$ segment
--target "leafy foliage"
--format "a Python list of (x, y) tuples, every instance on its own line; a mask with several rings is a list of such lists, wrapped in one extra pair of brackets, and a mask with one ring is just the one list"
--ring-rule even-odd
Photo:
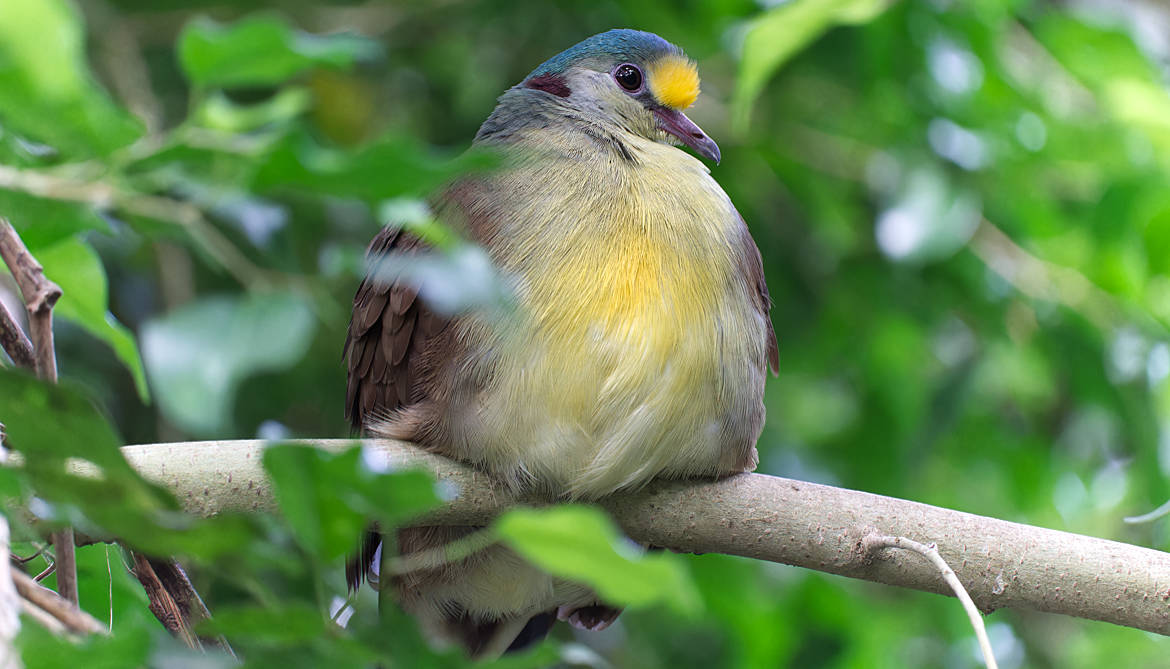
[[(390, 527), (439, 499), (431, 483), (414, 472), (383, 471), (355, 449), (333, 454), (277, 445), (264, 458), (282, 514), (189, 519), (166, 492), (138, 478), (117, 452), (119, 444), (210, 438), (344, 435), (339, 348), (364, 246), (384, 218), (398, 218), (456, 172), (491, 168), (492, 156), (461, 153), (499, 94), (544, 59), (588, 35), (620, 24), (652, 30), (679, 44), (700, 62), (704, 93), (691, 116), (720, 142), (725, 160), (712, 170), (751, 226), (764, 256), (784, 370), (768, 387), (769, 422), (759, 443), (763, 470), (1170, 550), (1168, 522), (1121, 523), (1170, 499), (1170, 125), (1165, 10), (1153, 5), (996, 0), (965, 3), (828, 0), (601, 3), (300, 3), (260, 0), (244, 3), (28, 0), (0, 3), (0, 208), (65, 292), (58, 309), (59, 389), (7, 371), (0, 375), (0, 418), (24, 466), (0, 469), (0, 496), (36, 511), (40, 523), (68, 522), (94, 537), (117, 536), (136, 549), (183, 558), (223, 632), (248, 666), (462, 666), (458, 653), (432, 651), (400, 611), (377, 616), (370, 592), (354, 599), (347, 628), (329, 620), (346, 596), (341, 557), (370, 518)], [(582, 508), (510, 513), (494, 531), (513, 547), (556, 572), (589, 581), (634, 607), (602, 635), (561, 638), (501, 666), (546, 666), (554, 662), (620, 666), (969, 667), (977, 662), (965, 617), (953, 602), (725, 556), (628, 555), (605, 520)], [(117, 634), (74, 645), (25, 624), (21, 640), (26, 666), (233, 666), (230, 657), (195, 657), (165, 636), (125, 572), (121, 550), (104, 544), (80, 548), (82, 605)], [(1000, 611), (989, 619), (1002, 667), (1160, 666), (1170, 651), (1165, 638), (1079, 621)], [(75, 459), (91, 463), (97, 477), (68, 469)]]
[(567, 505), (545, 510), (516, 509), (503, 514), (495, 524), (496, 531), (513, 549), (530, 561), (556, 575), (588, 584), (610, 604), (641, 608), (661, 601), (682, 613), (694, 613), (698, 606), (697, 594), (682, 564), (667, 554), (641, 555), (639, 549), (626, 539), (603, 512), (593, 508)]

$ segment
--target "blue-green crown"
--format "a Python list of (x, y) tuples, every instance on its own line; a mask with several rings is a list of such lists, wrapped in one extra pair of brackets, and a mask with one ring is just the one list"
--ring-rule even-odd
[(570, 66), (591, 61), (601, 66), (605, 66), (622, 62), (646, 63), (668, 53), (682, 54), (681, 49), (652, 33), (628, 29), (614, 29), (586, 39), (544, 62), (529, 74), (528, 78), (549, 74), (560, 75)]

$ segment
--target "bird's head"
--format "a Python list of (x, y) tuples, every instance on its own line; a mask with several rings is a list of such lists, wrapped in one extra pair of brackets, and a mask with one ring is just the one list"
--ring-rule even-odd
[(540, 65), (521, 83), (522, 87), (536, 90), (562, 98), (586, 118), (616, 124), (625, 130), (655, 141), (686, 145), (702, 156), (719, 163), (720, 151), (716, 143), (682, 112), (700, 95), (699, 78), (695, 64), (677, 47), (652, 33), (626, 29), (615, 29), (586, 39)]

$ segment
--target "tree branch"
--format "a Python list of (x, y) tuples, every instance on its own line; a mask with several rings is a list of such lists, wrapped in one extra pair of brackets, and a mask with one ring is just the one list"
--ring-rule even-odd
[(68, 601), (55, 592), (38, 584), (26, 574), (17, 570), (12, 570), (12, 580), (17, 590), (22, 597), (36, 607), (43, 610), (62, 623), (70, 631), (85, 634), (104, 634), (108, 631), (101, 623), (87, 613), (78, 608), (75, 603)]
[(8, 267), (22, 294), (29, 316), (29, 328), (34, 351), (37, 375), (54, 384), (57, 378), (52, 326), (52, 308), (63, 292), (56, 284), (46, 278), (42, 267), (29, 252), (9, 222), (0, 216), (0, 256)]
[(200, 649), (200, 644), (195, 636), (188, 618), (173, 599), (156, 573), (149, 559), (144, 555), (135, 551), (132, 555), (134, 564), (130, 571), (141, 583), (148, 597), (149, 609), (170, 633), (181, 641), (190, 649)]
[[(871, 533), (911, 538), (925, 544), (934, 543), (984, 614), (999, 608), (1029, 609), (1105, 621), (1170, 636), (1170, 554), (1127, 544), (1009, 522), (878, 495), (759, 474), (744, 474), (717, 481), (658, 481), (637, 492), (614, 495), (602, 502), (632, 539), (683, 552), (724, 553), (788, 564), (870, 581), (943, 594), (952, 592), (931, 563), (897, 553), (884, 560), (868, 560), (862, 542)], [(262, 440), (240, 440), (127, 446), (122, 452), (146, 478), (170, 488), (188, 511), (206, 516), (229, 510), (276, 510), (272, 492), (261, 466)], [(541, 502), (513, 495), (488, 475), (399, 441), (366, 440), (370, 455), (384, 457), (389, 464), (424, 468), (459, 491), (457, 498), (419, 521), (434, 524), (485, 524), (510, 505)], [(335, 450), (355, 444), (353, 440), (303, 440), (297, 443)]]
[(31, 343), (4, 304), (0, 301), (0, 344), (15, 365), (29, 369), (35, 369), (35, 359)]
[(131, 552), (134, 562), (131, 572), (143, 586), (148, 598), (150, 610), (169, 632), (184, 643), (188, 648), (203, 650), (208, 647), (218, 648), (230, 656), (236, 656), (223, 636), (209, 637), (198, 637), (194, 630), (199, 623), (212, 617), (204, 603), (178, 563), (172, 560), (156, 560), (137, 552)]
[[(36, 375), (50, 383), (57, 383), (57, 372), (52, 322), (52, 309), (62, 294), (60, 287), (46, 277), (42, 266), (31, 254), (11, 224), (0, 216), (0, 256), (8, 267), (20, 290), (29, 316), (29, 330), (31, 335)], [(56, 550), (57, 580), (59, 593), (75, 605), (79, 602), (75, 558), (74, 532), (71, 528), (64, 528), (52, 533), (51, 538)]]

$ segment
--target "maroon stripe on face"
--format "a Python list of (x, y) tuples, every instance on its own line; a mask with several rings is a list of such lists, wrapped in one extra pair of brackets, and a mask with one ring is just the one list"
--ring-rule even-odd
[(523, 83), (525, 87), (544, 91), (560, 97), (568, 97), (571, 93), (570, 89), (562, 78), (549, 74), (545, 74), (530, 78)]

